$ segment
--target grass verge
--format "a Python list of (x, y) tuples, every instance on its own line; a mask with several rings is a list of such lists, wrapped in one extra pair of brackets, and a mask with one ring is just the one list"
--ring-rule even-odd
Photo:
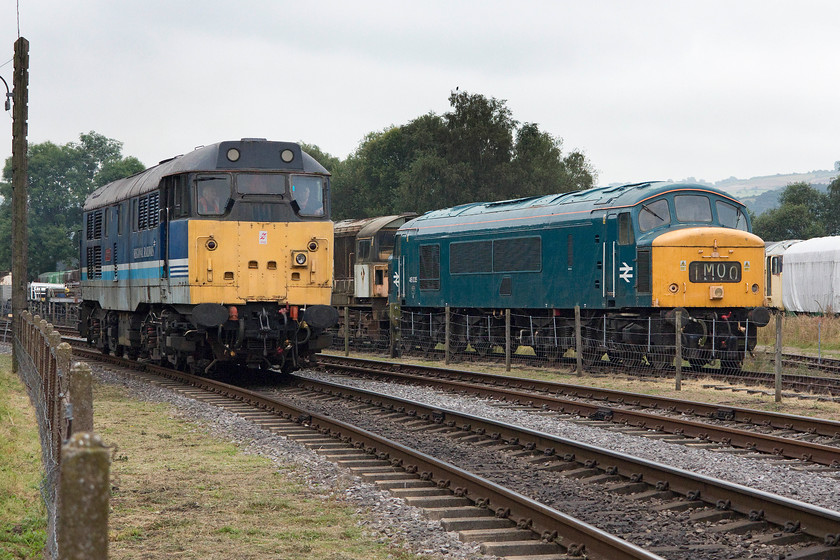
[(12, 371), (11, 354), (1, 354), (0, 359), (0, 560), (42, 559), (46, 535), (46, 512), (39, 488), (43, 473), (41, 465), (40, 442), (33, 408), (30, 404), (25, 388), (17, 376)]
[(313, 559), (346, 560), (363, 558), (378, 560), (424, 558), (380, 542), (357, 526), (354, 508), (339, 497), (315, 494), (292, 473), (279, 470), (268, 458), (240, 453), (235, 445), (208, 435), (201, 426), (176, 418), (171, 405), (134, 401), (121, 386), (100, 385), (95, 388), (95, 430), (114, 445), (111, 472), (112, 488), (110, 528), (110, 555), (111, 559), (136, 558), (265, 559)]

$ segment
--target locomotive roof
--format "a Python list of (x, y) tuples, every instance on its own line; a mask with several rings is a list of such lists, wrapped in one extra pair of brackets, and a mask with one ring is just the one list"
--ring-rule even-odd
[(359, 219), (345, 220), (335, 223), (334, 230), (336, 234), (357, 234), (362, 237), (370, 236), (382, 229), (386, 227), (400, 226), (410, 219), (417, 216), (414, 212), (401, 214)]
[(544, 223), (575, 219), (586, 219), (592, 213), (631, 207), (653, 197), (677, 191), (705, 192), (724, 197), (740, 206), (744, 204), (718, 189), (700, 184), (664, 182), (646, 182), (618, 186), (602, 187), (565, 193), (530, 197), (496, 202), (472, 203), (429, 212), (412, 220), (402, 227), (403, 230), (442, 227), (456, 228), (460, 226), (470, 229), (478, 224), (511, 220), (526, 220), (530, 223)]
[[(162, 161), (157, 165), (129, 177), (117, 180), (98, 188), (85, 199), (84, 211), (104, 206), (152, 191), (158, 188), (162, 178), (179, 173), (201, 171), (210, 172), (260, 170), (271, 170), (329, 174), (325, 168), (295, 143), (267, 141), (263, 139), (244, 139), (237, 141), (226, 141), (196, 148), (191, 152)], [(290, 163), (283, 163), (280, 159), (280, 152), (289, 149), (295, 156)], [(236, 148), (241, 155), (238, 161), (232, 162), (225, 156), (230, 148)]]

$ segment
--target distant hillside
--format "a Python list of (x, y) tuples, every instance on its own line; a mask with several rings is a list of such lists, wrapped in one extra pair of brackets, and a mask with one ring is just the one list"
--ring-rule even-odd
[(748, 179), (738, 179), (734, 177), (713, 183), (703, 182), (727, 192), (742, 201), (756, 215), (760, 214), (767, 210), (777, 207), (780, 194), (788, 184), (799, 182), (805, 182), (822, 191), (826, 191), (828, 185), (840, 172), (833, 170), (818, 170), (805, 173), (778, 174), (770, 176), (755, 177)]

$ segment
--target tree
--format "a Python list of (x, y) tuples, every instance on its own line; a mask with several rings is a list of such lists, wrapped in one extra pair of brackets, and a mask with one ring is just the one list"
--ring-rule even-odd
[(806, 239), (826, 235), (826, 219), (830, 217), (827, 212), (829, 197), (804, 182), (789, 184), (781, 194), (779, 207), (761, 214), (753, 221), (753, 232), (767, 241), (780, 241), (790, 239)]
[(429, 113), (402, 125), (369, 134), (354, 153), (333, 171), (333, 214), (336, 219), (371, 216), (412, 211), (420, 213), (470, 202), (495, 201), (534, 195), (549, 194), (591, 187), (594, 181), (593, 170), (582, 153), (574, 152), (563, 158), (561, 139), (541, 131), (534, 122), (519, 126), (504, 101), (465, 92), (451, 92), (449, 99), (452, 110), (441, 116)]
[[(42, 272), (55, 270), (58, 262), (73, 263), (78, 257), (76, 233), (82, 228), (82, 209), (86, 196), (98, 187), (116, 179), (142, 171), (145, 167), (134, 157), (122, 158), (122, 143), (93, 132), (81, 134), (79, 143), (72, 142), (62, 146), (49, 142), (30, 145), (28, 150), (29, 192), (28, 228), (29, 232), (29, 272), (32, 279)], [(10, 269), (11, 261), (11, 210), (12, 192), (10, 183), (0, 183), (0, 194), (3, 198), (0, 208), (0, 268)], [(12, 160), (8, 157), (3, 172), (3, 178), (8, 181), (12, 174)]]
[(840, 175), (829, 184), (828, 189), (825, 217), (825, 227), (827, 235), (840, 235)]

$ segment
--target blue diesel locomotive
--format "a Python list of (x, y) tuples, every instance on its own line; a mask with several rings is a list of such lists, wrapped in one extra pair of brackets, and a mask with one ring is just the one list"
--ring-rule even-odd
[(331, 306), (333, 238), (329, 201), (329, 172), (296, 144), (254, 138), (208, 145), (169, 160), (133, 176), (104, 185), (89, 196), (84, 205), (84, 229), (81, 241), (81, 293), (80, 334), (104, 352), (143, 358), (200, 373), (208, 373), (221, 363), (290, 371), (298, 368), (314, 353), (329, 345), (330, 337), (324, 330), (336, 324), (337, 314)]
[(770, 314), (764, 306), (764, 243), (752, 233), (745, 206), (721, 191), (701, 185), (651, 182), (498, 202), (467, 204), (426, 214), (403, 225), (398, 232), (392, 262), (391, 302), (400, 306), (403, 319), (402, 340), (410, 345), (412, 333), (431, 333), (442, 342), (444, 321), (438, 311), (449, 305), (455, 318), (450, 328), (450, 343), (460, 350), (468, 345), (481, 354), (503, 339), (504, 309), (512, 309), (513, 328), (521, 344), (531, 345), (538, 356), (559, 357), (575, 346), (574, 308), (580, 306), (583, 326), (583, 359), (590, 364), (607, 353), (610, 360), (664, 367), (673, 363), (677, 309), (681, 314), (683, 356), (695, 367), (716, 364), (728, 370), (739, 370), (746, 350), (754, 348), (757, 328), (768, 323)]

